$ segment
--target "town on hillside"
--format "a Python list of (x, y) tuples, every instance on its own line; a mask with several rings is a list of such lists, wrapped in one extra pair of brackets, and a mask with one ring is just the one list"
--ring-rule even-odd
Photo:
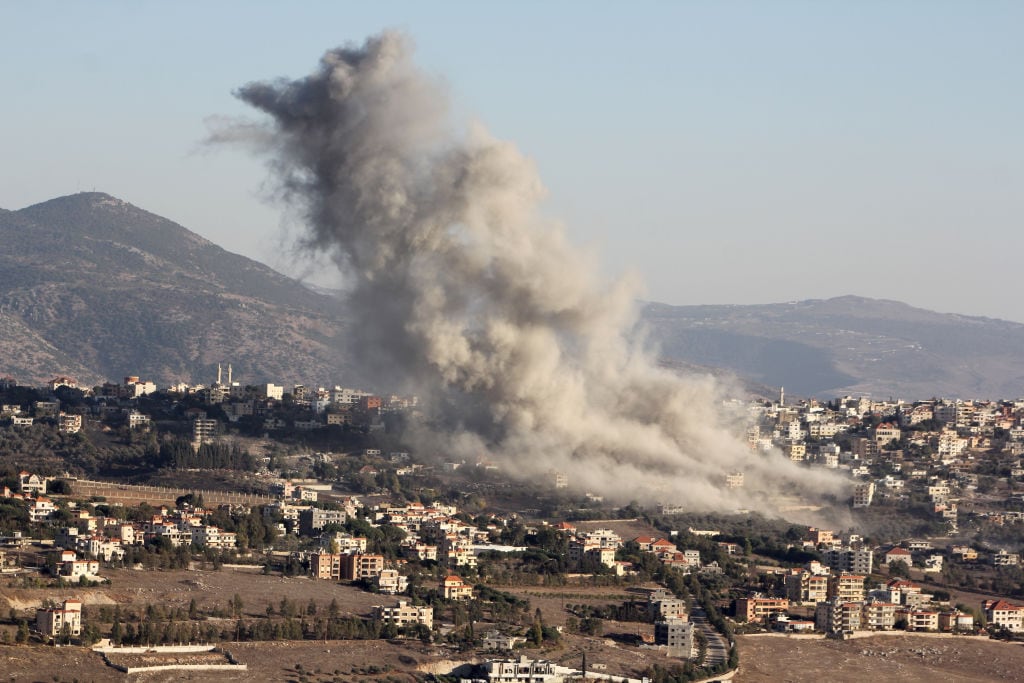
[[(260, 665), (246, 643), (331, 644), (319, 667), (346, 680), (372, 680), (400, 670), (416, 680), (539, 681), (583, 680), (688, 681), (727, 675), (742, 664), (744, 635), (849, 639), (880, 632), (972, 639), (1024, 640), (1024, 574), (1019, 555), (1024, 529), (1024, 401), (933, 399), (910, 402), (853, 397), (824, 401), (755, 400), (739, 405), (750, 416), (746, 439), (752, 451), (846, 474), (850, 496), (812, 514), (836, 523), (801, 524), (739, 510), (692, 511), (680, 500), (605, 501), (601, 493), (582, 490), (562, 471), (523, 486), (485, 456), (471, 462), (418, 451), (400, 435), (423, 408), (415, 396), (380, 395), (356, 389), (240, 384), (227, 365), (208, 386), (159, 387), (137, 376), (89, 388), (61, 375), (39, 388), (0, 378), (0, 595), (9, 608), (0, 617), (0, 643), (20, 652), (57, 645), (93, 649), (95, 666), (130, 673), (153, 667), (211, 667), (227, 676)], [(399, 649), (378, 661), (342, 657), (346, 645), (369, 640)], [(741, 470), (722, 477), (723, 489), (741, 489), (750, 483)]]

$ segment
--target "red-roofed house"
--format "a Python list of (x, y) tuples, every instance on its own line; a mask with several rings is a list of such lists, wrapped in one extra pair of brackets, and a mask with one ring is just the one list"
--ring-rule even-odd
[(997, 625), (1013, 632), (1024, 631), (1024, 607), (1013, 604), (1003, 600), (983, 600), (982, 606), (987, 622), (991, 625)]
[(465, 584), (461, 577), (454, 575), (448, 575), (442, 582), (441, 586), (443, 593), (445, 599), (456, 600), (468, 599), (472, 597), (472, 586)]
[(908, 567), (912, 565), (912, 555), (910, 551), (901, 547), (895, 547), (885, 553), (885, 564), (888, 565), (897, 561), (902, 561), (906, 563)]

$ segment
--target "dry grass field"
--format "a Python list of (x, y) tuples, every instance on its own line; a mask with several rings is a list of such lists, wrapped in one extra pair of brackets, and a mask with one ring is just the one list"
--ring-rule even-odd
[[(944, 638), (913, 636), (879, 636), (842, 642), (827, 640), (796, 640), (774, 637), (743, 636), (739, 638), (742, 668), (734, 680), (739, 683), (827, 681), (831, 683), (860, 683), (874, 680), (979, 682), (1024, 680), (1024, 647), (976, 638)], [(331, 681), (414, 681), (414, 674), (432, 670), (442, 674), (463, 661), (458, 654), (437, 646), (379, 641), (278, 642), (226, 644), (225, 648), (249, 668), (238, 672), (163, 672), (131, 675), (131, 680), (151, 683), (237, 681), (306, 681), (320, 683)], [(97, 654), (78, 647), (0, 646), (0, 680), (15, 682), (125, 681), (128, 677), (105, 666)], [(558, 648), (528, 654), (543, 656), (567, 665), (578, 665), (585, 649), (589, 662), (606, 664), (608, 673), (629, 673), (652, 663), (670, 663), (656, 652), (622, 645), (610, 639), (567, 636)]]
[(304, 610), (311, 599), (323, 610), (336, 598), (343, 614), (368, 615), (375, 604), (394, 604), (395, 598), (366, 592), (354, 587), (302, 577), (283, 578), (275, 575), (263, 575), (259, 568), (224, 568), (220, 571), (186, 570), (156, 571), (124, 570), (105, 570), (104, 576), (110, 578), (111, 584), (89, 588), (68, 587), (62, 590), (47, 588), (35, 589), (0, 587), (0, 609), (30, 610), (37, 608), (47, 598), (60, 601), (66, 598), (77, 598), (87, 605), (114, 605), (143, 607), (148, 604), (187, 608), (191, 600), (195, 599), (200, 611), (219, 605), (223, 607), (237, 592), (243, 603), (243, 616), (264, 616), (268, 604), (277, 607), (284, 596)]
[[(739, 643), (742, 669), (736, 679), (740, 683), (799, 681), (861, 682), (876, 679), (907, 681), (971, 681), (1024, 680), (1024, 647), (982, 639), (893, 635), (844, 641), (804, 640), (759, 636), (740, 636)], [(201, 611), (224, 606), (237, 592), (247, 617), (265, 616), (267, 605), (277, 607), (283, 597), (304, 609), (311, 599), (323, 610), (335, 599), (344, 614), (367, 615), (375, 604), (393, 604), (396, 599), (325, 581), (264, 575), (257, 569), (223, 569), (219, 571), (111, 571), (109, 587), (53, 589), (0, 586), (0, 611), (15, 610), (26, 617), (46, 599), (79, 598), (88, 606), (115, 605), (142, 608), (149, 604), (186, 608), (194, 598)], [(132, 680), (160, 683), (183, 680), (204, 681), (411, 681), (425, 670), (444, 674), (463, 659), (447, 647), (409, 642), (361, 641), (296, 642), (229, 643), (225, 647), (249, 668), (244, 672), (171, 672), (132, 674)], [(608, 673), (632, 675), (653, 663), (669, 664), (662, 654), (635, 646), (636, 637), (651, 637), (650, 624), (605, 621), (603, 638), (564, 635), (558, 647), (542, 651), (526, 650), (526, 655), (546, 657), (567, 665), (578, 665), (585, 650), (589, 662), (604, 664)], [(56, 648), (37, 646), (0, 646), (0, 681), (124, 681), (127, 676), (105, 666), (99, 655), (78, 647)], [(501, 588), (531, 602), (531, 611), (540, 607), (547, 625), (565, 625), (565, 605), (617, 603), (644, 595), (641, 588), (570, 585), (562, 586), (522, 586)]]
[(862, 683), (866, 681), (934, 681), (955, 682), (1014, 681), (1024, 680), (1024, 646), (979, 638), (910, 636), (894, 635), (855, 639), (847, 641), (823, 640), (799, 640), (768, 636), (742, 636), (738, 637), (741, 670), (734, 680), (738, 683), (769, 683), (827, 681), (831, 683)]

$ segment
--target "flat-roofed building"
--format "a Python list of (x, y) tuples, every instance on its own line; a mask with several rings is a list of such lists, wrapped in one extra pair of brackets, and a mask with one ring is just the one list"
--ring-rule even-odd
[(655, 644), (665, 646), (668, 656), (673, 657), (691, 658), (693, 646), (693, 624), (687, 621), (672, 618), (661, 621), (655, 622)]
[(64, 601), (60, 607), (36, 610), (36, 629), (45, 636), (51, 638), (63, 635), (79, 636), (81, 632), (82, 601), (70, 599)]
[(742, 619), (748, 622), (754, 622), (765, 623), (773, 614), (786, 613), (789, 608), (789, 598), (769, 598), (758, 596), (737, 599), (735, 612), (737, 619)]
[(397, 606), (390, 607), (378, 606), (374, 608), (374, 616), (382, 621), (392, 623), (399, 627), (421, 624), (429, 628), (433, 627), (433, 608), (429, 606), (416, 606), (410, 605), (404, 600), (399, 600)]

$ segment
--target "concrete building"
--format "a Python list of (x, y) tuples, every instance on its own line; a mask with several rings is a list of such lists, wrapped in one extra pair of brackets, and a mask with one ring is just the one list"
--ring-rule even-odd
[(399, 600), (397, 606), (390, 607), (378, 606), (374, 608), (374, 616), (384, 622), (390, 622), (399, 627), (421, 624), (429, 628), (433, 628), (433, 608), (429, 606), (416, 606), (410, 605), (404, 600)]
[(862, 612), (862, 627), (866, 630), (882, 631), (893, 630), (896, 620), (896, 613), (899, 606), (893, 603), (878, 601), (870, 601), (864, 604)]
[(668, 656), (672, 657), (691, 658), (693, 645), (693, 624), (687, 621), (676, 619), (667, 619), (655, 623), (655, 644), (665, 646)]
[(396, 569), (383, 569), (377, 577), (376, 582), (378, 588), (381, 593), (388, 594), (404, 593), (408, 587), (408, 577), (401, 575)]
[(63, 635), (77, 636), (81, 635), (81, 624), (82, 604), (79, 600), (68, 599), (58, 608), (39, 609), (36, 613), (36, 628), (44, 637), (51, 638)]
[(312, 536), (323, 530), (328, 524), (343, 525), (348, 517), (344, 510), (329, 510), (313, 507), (299, 511), (298, 518), (300, 531), (303, 535)]
[(867, 507), (871, 505), (875, 491), (875, 484), (871, 481), (858, 483), (854, 486), (853, 507), (858, 508)]
[(562, 679), (557, 675), (555, 663), (544, 660), (531, 660), (523, 656), (516, 660), (491, 660), (484, 664), (487, 680), (493, 683), (545, 683)]
[(340, 581), (341, 577), (341, 562), (343, 556), (339, 553), (330, 553), (320, 552), (310, 554), (310, 574), (313, 578)]
[(838, 549), (831, 549), (824, 552), (824, 560), (834, 571), (847, 572), (855, 574), (870, 575), (873, 570), (873, 552), (869, 549), (854, 549), (846, 547)]
[(192, 444), (194, 449), (198, 450), (200, 446), (213, 440), (217, 427), (217, 420), (201, 416), (195, 418), (193, 422), (192, 435)]
[(465, 584), (461, 577), (454, 575), (449, 575), (442, 581), (441, 586), (442, 592), (445, 599), (456, 600), (468, 599), (472, 597), (473, 587)]
[(786, 577), (785, 582), (788, 598), (794, 602), (815, 604), (826, 600), (828, 596), (828, 575), (816, 574), (806, 570), (797, 570)]
[(342, 556), (341, 563), (341, 579), (349, 581), (364, 580), (375, 580), (384, 569), (384, 559), (383, 555), (352, 553)]
[(767, 623), (772, 614), (786, 613), (789, 609), (789, 600), (785, 598), (770, 598), (755, 596), (754, 597), (740, 598), (736, 600), (735, 614), (737, 619), (749, 622)]
[(987, 623), (991, 625), (1001, 626), (1012, 632), (1019, 632), (1024, 631), (1024, 607), (1013, 604), (1003, 600), (983, 600), (982, 607)]
[(843, 602), (835, 599), (817, 603), (815, 617), (816, 629), (827, 633), (850, 632), (862, 629), (862, 605), (858, 603)]
[(828, 594), (830, 598), (835, 598), (844, 602), (859, 602), (864, 600), (865, 594), (865, 575), (847, 574), (842, 574), (829, 576)]

